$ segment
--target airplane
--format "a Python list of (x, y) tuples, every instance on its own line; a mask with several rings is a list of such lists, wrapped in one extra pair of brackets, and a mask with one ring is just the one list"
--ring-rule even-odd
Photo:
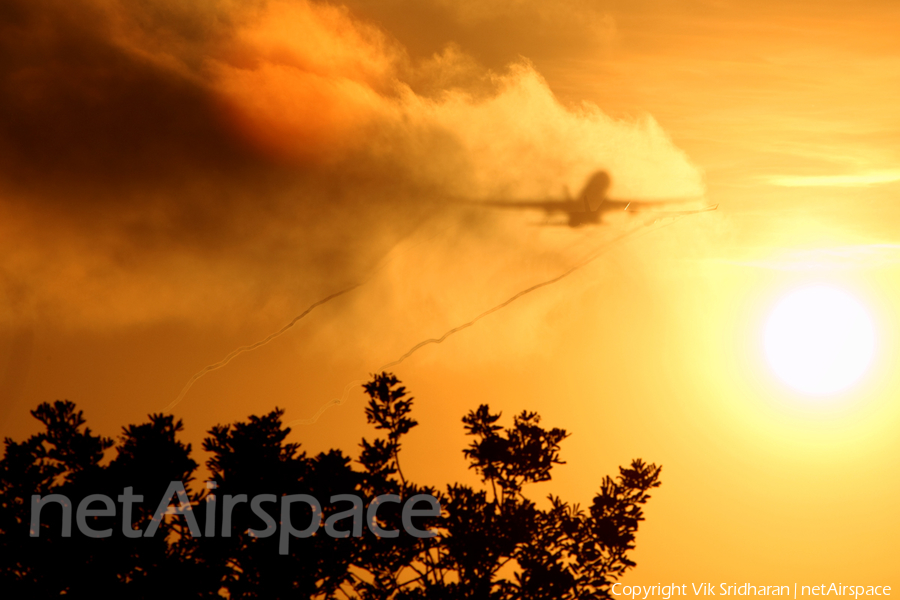
[(649, 212), (660, 214), (664, 216), (674, 216), (691, 214), (716, 210), (718, 205), (708, 205), (700, 209), (675, 211), (654, 210), (654, 207), (661, 207), (687, 201), (683, 199), (651, 201), (611, 199), (606, 195), (611, 183), (610, 175), (601, 169), (592, 175), (577, 198), (569, 198), (565, 200), (529, 201), (486, 201), (478, 202), (479, 205), (508, 209), (533, 209), (544, 210), (548, 216), (559, 213), (565, 213), (568, 217), (568, 226), (575, 227), (600, 224), (603, 213), (619, 210), (630, 213)]

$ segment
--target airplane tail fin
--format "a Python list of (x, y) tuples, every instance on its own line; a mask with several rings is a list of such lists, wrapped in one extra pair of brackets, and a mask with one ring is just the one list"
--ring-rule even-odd
[(609, 174), (605, 171), (600, 170), (596, 172), (589, 178), (580, 195), (580, 199), (584, 206), (584, 209), (588, 212), (596, 212), (606, 200), (606, 196), (611, 182)]

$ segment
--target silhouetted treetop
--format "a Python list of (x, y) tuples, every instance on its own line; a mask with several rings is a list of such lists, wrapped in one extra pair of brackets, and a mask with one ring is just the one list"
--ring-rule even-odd
[(505, 430), (496, 423), (502, 414), (491, 414), (488, 405), (483, 404), (462, 419), (467, 433), (476, 438), (463, 453), (470, 461), (470, 467), (476, 469), (484, 481), (499, 485), (504, 495), (520, 493), (524, 484), (549, 480), (552, 466), (565, 463), (559, 459), (560, 442), (570, 435), (564, 430), (555, 428), (548, 431), (539, 426), (541, 419), (537, 413), (525, 411), (514, 417), (513, 427)]
[[(9, 597), (160, 598), (355, 598), (359, 600), (541, 600), (610, 598), (609, 586), (635, 564), (629, 557), (650, 491), (659, 485), (660, 467), (635, 459), (614, 478), (605, 476), (587, 509), (550, 495), (545, 509), (527, 497), (528, 484), (550, 481), (568, 431), (543, 427), (537, 412), (521, 411), (507, 427), (487, 404), (470, 411), (461, 421), (472, 442), (462, 453), (485, 487), (451, 483), (442, 491), (407, 480), (400, 466), (401, 439), (419, 424), (412, 417), (413, 399), (394, 374), (380, 372), (362, 387), (369, 398), (364, 413), (380, 437), (362, 440), (357, 461), (335, 449), (309, 457), (290, 437), (280, 409), (236, 423), (212, 426), (202, 443), (209, 480), (197, 483), (192, 447), (179, 439), (184, 426), (171, 415), (151, 414), (145, 423), (124, 426), (117, 441), (93, 434), (72, 401), (45, 402), (31, 412), (44, 429), (20, 443), (6, 438), (4, 459), (0, 460), (0, 586)], [(104, 453), (114, 446), (116, 455), (104, 465)]]

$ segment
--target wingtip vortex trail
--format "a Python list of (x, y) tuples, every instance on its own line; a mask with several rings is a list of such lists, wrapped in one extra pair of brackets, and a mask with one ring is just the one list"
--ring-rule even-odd
[[(429, 338), (418, 343), (397, 359), (382, 366), (377, 371), (383, 371), (402, 363), (421, 348), (430, 344), (440, 344), (454, 334), (472, 326), (485, 317), (507, 306), (522, 297), (532, 292), (555, 283), (586, 266), (604, 254), (614, 244), (639, 233), (650, 233), (647, 229), (653, 226), (654, 222), (624, 233), (613, 239), (606, 242), (592, 251), (580, 261), (559, 275), (531, 286), (515, 294), (506, 300), (485, 311), (469, 321), (446, 331), (440, 338)], [(364, 280), (316, 302), (282, 328), (261, 341), (236, 349), (222, 360), (200, 370), (190, 379), (176, 399), (163, 410), (168, 411), (175, 407), (184, 397), (195, 381), (207, 373), (222, 367), (239, 354), (262, 346), (284, 333), (315, 308), (364, 284)], [(344, 404), (353, 386), (364, 384), (367, 380), (359, 379), (346, 384), (342, 396), (329, 400), (321, 406), (310, 419), (296, 419), (284, 424), (288, 427), (295, 425), (313, 425), (330, 407)], [(653, 230), (665, 228), (680, 220), (685, 215), (681, 215)]]
[(268, 343), (281, 335), (317, 307), (333, 299), (349, 292), (366, 284), (396, 258), (445, 232), (454, 225), (443, 228), (431, 236), (402, 251), (396, 256), (391, 256), (390, 253), (379, 262), (365, 279), (328, 296), (314, 303), (276, 332), (253, 344), (242, 346), (233, 351), (220, 361), (207, 366), (193, 375), (182, 389), (178, 396), (164, 408), (162, 412), (169, 412), (182, 401), (195, 382), (208, 373), (226, 366), (231, 360), (242, 353), (254, 350)]
[[(613, 245), (629, 237), (642, 233), (651, 233), (646, 230), (653, 225), (649, 224), (627, 232), (615, 238), (606, 242), (599, 247), (588, 253), (586, 257), (559, 275), (531, 286), (517, 293), (503, 302), (485, 311), (470, 321), (450, 329), (438, 338), (430, 338), (419, 342), (399, 358), (380, 367), (377, 371), (381, 372), (401, 363), (411, 356), (421, 348), (430, 344), (440, 344), (452, 335), (473, 325), (483, 318), (507, 306), (523, 296), (539, 289), (553, 284), (561, 280), (578, 270), (586, 266), (601, 256)], [(347, 385), (341, 398), (330, 400), (322, 405), (310, 419), (299, 419), (292, 421), (287, 425), (295, 424), (308, 425), (313, 424), (331, 407), (345, 402), (350, 388), (354, 385), (365, 383), (366, 380), (356, 380)], [(655, 231), (669, 226), (680, 220), (684, 216), (678, 216), (668, 223), (655, 228)]]
[(205, 367), (193, 375), (182, 389), (177, 398), (164, 408), (162, 412), (169, 412), (181, 402), (196, 381), (211, 371), (217, 370), (227, 365), (233, 359), (239, 355), (256, 349), (267, 344), (283, 334), (316, 308), (361, 286), (365, 282), (361, 282), (350, 286), (329, 295), (312, 304), (305, 310), (277, 331), (259, 341), (249, 345), (242, 346), (234, 350), (221, 360)]
[(311, 418), (307, 419), (295, 419), (285, 424), (286, 428), (295, 425), (310, 425), (316, 423), (321, 416), (331, 407), (343, 404), (346, 401), (351, 389), (355, 386), (364, 384), (368, 381), (364, 379), (359, 379), (351, 382), (346, 385), (341, 396), (330, 400), (323, 404)]

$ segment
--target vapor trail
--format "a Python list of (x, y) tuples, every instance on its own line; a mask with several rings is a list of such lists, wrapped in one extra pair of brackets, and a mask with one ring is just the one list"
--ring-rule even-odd
[(323, 413), (331, 407), (342, 404), (345, 402), (350, 391), (353, 387), (366, 383), (369, 380), (363, 379), (359, 379), (351, 382), (346, 385), (341, 396), (328, 401), (321, 406), (311, 418), (307, 419), (296, 419), (285, 424), (285, 426), (298, 425), (310, 425), (316, 423)]
[(181, 391), (177, 398), (164, 408), (164, 412), (170, 411), (181, 401), (192, 386), (199, 378), (212, 371), (222, 368), (237, 356), (243, 353), (257, 349), (283, 334), (317, 307), (351, 291), (362, 285), (365, 282), (360, 282), (328, 296), (314, 303), (277, 331), (255, 343), (237, 348), (220, 361), (205, 367), (193, 375)]
[[(521, 291), (499, 304), (480, 314), (470, 321), (449, 330), (439, 338), (431, 338), (418, 343), (398, 359), (382, 366), (378, 370), (383, 371), (402, 362), (421, 348), (429, 344), (440, 344), (449, 337), (458, 332), (472, 326), (483, 318), (507, 306), (522, 297), (541, 288), (551, 285), (567, 277), (576, 271), (586, 266), (601, 256), (613, 245), (627, 238), (640, 233), (650, 233), (646, 230), (653, 222), (625, 233), (603, 244), (590, 253), (583, 259), (558, 276), (533, 285)], [(341, 397), (330, 400), (322, 405), (310, 419), (296, 419), (286, 424), (286, 426), (297, 425), (310, 425), (316, 423), (323, 413), (332, 407), (344, 403), (352, 387), (366, 382), (368, 380), (356, 380), (346, 385)], [(668, 226), (684, 217), (680, 216), (654, 230), (658, 230)]]
[(430, 344), (440, 344), (452, 335), (473, 325), (483, 318), (507, 306), (522, 297), (541, 288), (551, 285), (565, 278), (574, 272), (582, 268), (598, 258), (612, 245), (644, 229), (640, 228), (621, 235), (607, 242), (584, 259), (561, 274), (557, 276), (534, 285), (517, 293), (503, 302), (489, 309), (467, 322), (451, 329), (446, 332), (439, 338), (431, 338), (418, 343), (398, 359), (380, 367), (378, 371), (383, 371), (390, 367), (398, 365), (421, 348)]
[[(164, 412), (170, 411), (181, 402), (194, 383), (201, 377), (210, 372), (224, 367), (233, 359), (242, 353), (254, 350), (270, 342), (284, 333), (317, 307), (353, 290), (367, 283), (394, 259), (405, 254), (416, 247), (444, 233), (449, 227), (445, 227), (430, 237), (417, 243), (394, 256), (389, 255), (380, 260), (381, 264), (375, 267), (366, 279), (328, 296), (314, 303), (280, 329), (261, 340), (253, 344), (240, 347), (228, 354), (225, 358), (218, 362), (205, 367), (193, 375), (183, 388), (177, 398), (164, 408)], [(311, 422), (315, 422), (323, 411), (333, 403), (341, 404), (347, 396), (347, 389), (341, 398), (332, 400), (316, 413)]]

